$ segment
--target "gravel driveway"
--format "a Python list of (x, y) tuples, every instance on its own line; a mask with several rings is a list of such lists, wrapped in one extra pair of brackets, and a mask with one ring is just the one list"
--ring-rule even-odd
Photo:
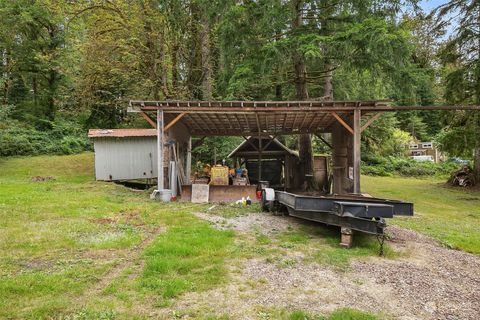
[[(374, 313), (386, 318), (403, 319), (480, 319), (480, 257), (464, 252), (444, 248), (432, 239), (416, 232), (396, 227), (388, 227), (387, 232), (392, 236), (388, 243), (394, 250), (401, 253), (400, 258), (392, 259), (372, 257), (353, 260), (350, 272), (340, 272), (326, 266), (304, 261), (303, 254), (292, 249), (287, 253), (289, 259), (293, 259), (297, 262), (285, 268), (256, 257), (243, 260), (238, 264), (230, 266), (231, 279), (227, 285), (200, 293), (188, 293), (176, 300), (168, 312), (179, 311), (187, 314), (195, 314), (195, 310), (202, 313), (225, 314), (234, 319), (259, 319), (259, 310), (266, 308), (301, 310), (315, 314), (326, 314), (339, 308), (348, 307)], [(291, 217), (285, 217), (262, 213), (256, 213), (228, 219), (205, 213), (199, 213), (198, 216), (211, 222), (213, 226), (222, 229), (232, 229), (244, 234), (258, 232), (259, 228), (266, 235), (296, 227), (305, 223)]]

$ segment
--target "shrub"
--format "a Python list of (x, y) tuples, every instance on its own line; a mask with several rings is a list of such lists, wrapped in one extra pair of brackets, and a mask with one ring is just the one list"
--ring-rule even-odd
[[(86, 131), (80, 123), (59, 119), (47, 126), (43, 125), (38, 128), (34, 125), (29, 125), (24, 122), (10, 118), (7, 111), (0, 113), (0, 156), (19, 156), (49, 154), (68, 154), (77, 153), (91, 149), (91, 145), (86, 135)], [(44, 129), (49, 127), (52, 129)]]
[(420, 176), (449, 176), (453, 171), (458, 170), (459, 165), (451, 162), (438, 163), (428, 162), (419, 162), (407, 157), (384, 157), (370, 154), (363, 157), (362, 173), (367, 175), (382, 176), (390, 176), (395, 174), (405, 176), (419, 177)]

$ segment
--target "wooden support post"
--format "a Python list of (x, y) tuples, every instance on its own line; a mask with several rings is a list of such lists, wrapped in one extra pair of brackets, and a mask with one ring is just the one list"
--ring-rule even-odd
[(260, 182), (262, 178), (262, 138), (260, 132), (259, 133), (258, 137), (259, 143), (259, 148), (258, 165), (258, 185), (260, 185)]
[(185, 116), (186, 113), (181, 113), (175, 117), (172, 121), (165, 126), (164, 131), (167, 131), (175, 124), (184, 116)]
[(164, 157), (164, 153), (163, 142), (164, 138), (163, 115), (163, 110), (157, 110), (157, 170), (158, 170), (157, 174), (158, 186), (157, 185), (158, 190), (164, 190), (164, 172), (163, 167)]
[(341, 241), (340, 246), (341, 246), (345, 248), (349, 248), (352, 246), (353, 242), (353, 231), (349, 228), (341, 227)]
[(155, 121), (154, 121), (144, 112), (140, 112), (140, 114), (153, 128), (157, 128)]
[(191, 155), (192, 149), (192, 139), (190, 136), (187, 143), (187, 149), (186, 162), (185, 167), (186, 165), (185, 172), (186, 184), (189, 185), (191, 184), (191, 165), (192, 153)]
[(361, 194), (360, 187), (360, 176), (361, 154), (361, 110), (355, 108), (354, 113), (353, 125), (354, 129), (353, 154), (353, 193), (357, 194)]

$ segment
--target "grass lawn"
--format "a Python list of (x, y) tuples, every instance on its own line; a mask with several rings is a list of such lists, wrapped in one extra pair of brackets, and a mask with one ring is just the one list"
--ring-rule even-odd
[[(350, 259), (377, 254), (375, 240), (358, 237), (356, 248), (349, 251), (338, 248), (338, 233), (326, 228), (292, 230), (270, 238), (260, 233), (252, 240), (230, 231), (223, 231), (212, 228), (210, 224), (194, 216), (191, 212), (207, 210), (208, 206), (185, 203), (164, 204), (149, 200), (147, 191), (135, 191), (112, 183), (96, 182), (93, 176), (93, 153), (79, 155), (0, 159), (0, 318), (42, 319), (46, 318), (83, 319), (132, 319), (167, 307), (184, 292), (206, 290), (229, 281), (227, 265), (244, 258), (261, 256), (280, 264), (290, 261), (275, 261), (275, 255), (292, 247), (317, 250), (311, 260), (347, 270)], [(389, 222), (430, 234), (453, 247), (480, 253), (479, 222), (480, 194), (453, 190), (439, 186), (438, 181), (395, 178), (380, 178), (364, 177), (363, 188), (374, 195), (415, 201), (417, 215), (412, 219), (394, 219)], [(365, 315), (354, 310), (342, 309), (330, 315), (330, 319), (374, 319), (372, 315)], [(311, 316), (298, 311), (292, 313), (278, 311), (282, 319), (324, 319), (320, 316)], [(50, 181), (33, 181), (34, 176), (53, 177)], [(226, 210), (225, 215), (237, 214)], [(275, 315), (277, 311), (266, 312)]]
[[(56, 157), (46, 156), (27, 158), (0, 159), (0, 318), (36, 318), (59, 317), (79, 311), (80, 318), (110, 317), (108, 313), (100, 315), (87, 310), (95, 308), (95, 297), (91, 297), (87, 289), (93, 286), (113, 267), (132, 258), (132, 249), (160, 228), (167, 227), (138, 257), (138, 261), (144, 261), (144, 268), (130, 268), (126, 273), (138, 272), (137, 279), (129, 288), (113, 289), (119, 282), (114, 282), (108, 290), (115, 291), (115, 301), (101, 301), (105, 304), (111, 303), (113, 309), (122, 304), (127, 310), (135, 303), (135, 299), (145, 299), (143, 292), (151, 293), (160, 305), (166, 298), (173, 297), (185, 291), (201, 290), (219, 283), (225, 279), (225, 270), (223, 262), (233, 241), (232, 232), (212, 229), (207, 223), (193, 217), (190, 213), (195, 206), (191, 204), (163, 204), (148, 200), (148, 193), (135, 191), (110, 183), (95, 182), (93, 176), (93, 154)], [(54, 176), (54, 181), (32, 182), (31, 176)], [(127, 311), (125, 317), (131, 318)]]
[(437, 178), (419, 179), (396, 177), (378, 177), (362, 176), (362, 190), (374, 196), (408, 201), (414, 203), (414, 217), (398, 217), (390, 219), (388, 223), (412, 229), (429, 235), (439, 240), (445, 245), (452, 248), (463, 250), (480, 255), (480, 192), (445, 186), (445, 181)]

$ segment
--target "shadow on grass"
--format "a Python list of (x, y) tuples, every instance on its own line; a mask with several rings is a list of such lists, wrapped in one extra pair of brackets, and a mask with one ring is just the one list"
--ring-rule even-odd
[[(329, 226), (319, 223), (301, 220), (299, 228), (294, 228), (276, 235), (275, 240), (270, 239), (264, 235), (257, 235), (257, 239), (256, 243), (259, 245), (270, 245), (275, 242), (280, 247), (286, 249), (294, 249), (303, 251), (308, 259), (321, 264), (331, 266), (334, 270), (346, 272), (350, 270), (350, 266), (352, 259), (379, 255), (380, 246), (378, 240), (375, 236), (357, 232), (354, 233), (353, 244), (352, 248), (347, 249), (340, 246), (341, 235), (339, 227)], [(394, 258), (398, 254), (385, 242), (384, 247), (385, 258)]]

